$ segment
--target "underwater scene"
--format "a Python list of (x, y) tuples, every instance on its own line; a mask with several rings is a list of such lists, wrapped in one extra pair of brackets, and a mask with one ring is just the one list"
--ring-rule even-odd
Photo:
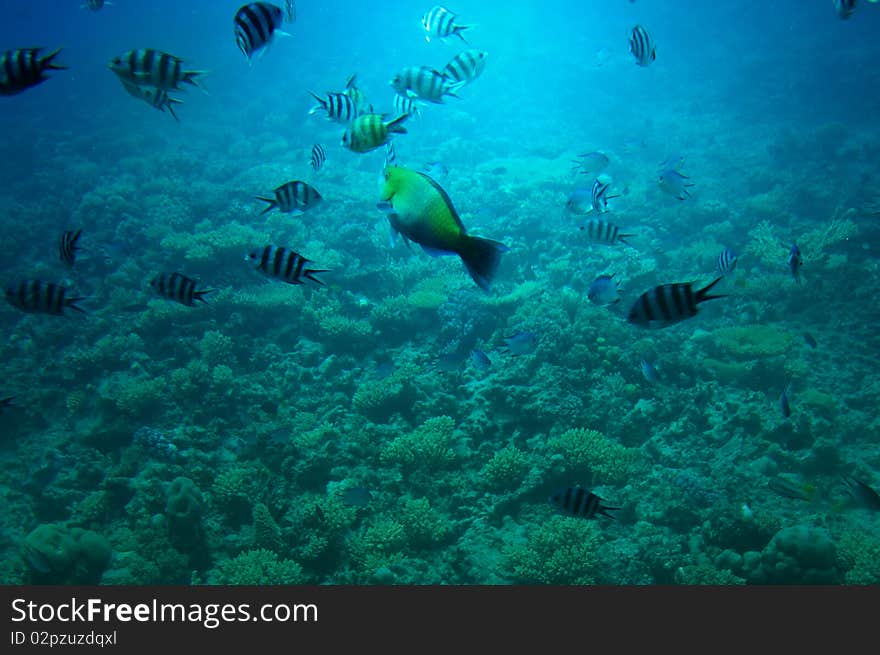
[(455, 0), (454, 7), (419, 1), (2, 0), (0, 30), (0, 274), (6, 301), (0, 308), (0, 582), (5, 584), (658, 585), (878, 584), (880, 580), (880, 302), (880, 40), (880, 3), (867, 0), (545, 0)]

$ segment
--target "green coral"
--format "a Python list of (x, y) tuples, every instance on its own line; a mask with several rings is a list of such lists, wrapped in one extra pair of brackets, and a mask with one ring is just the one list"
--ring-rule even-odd
[(847, 530), (839, 538), (837, 544), (837, 565), (844, 572), (844, 583), (852, 585), (873, 585), (880, 584), (880, 540), (872, 535), (860, 530)]
[(276, 552), (280, 552), (283, 546), (280, 529), (269, 511), (268, 507), (263, 503), (256, 503), (253, 508), (253, 518), (254, 544), (257, 548), (270, 550)]
[(400, 406), (399, 400), (404, 391), (403, 384), (392, 378), (387, 378), (380, 380), (367, 380), (358, 386), (352, 398), (352, 407), (359, 413), (373, 421), (380, 422), (386, 421)]
[(417, 548), (425, 548), (433, 546), (444, 541), (452, 531), (452, 526), (447, 516), (434, 509), (426, 497), (416, 499), (406, 499), (400, 517), (408, 541), (411, 546)]
[(597, 552), (600, 544), (600, 529), (595, 522), (569, 517), (554, 516), (548, 521), (532, 530), (526, 543), (513, 544), (505, 549), (503, 558), (504, 566), (515, 584), (595, 584), (597, 580), (598, 558)]
[(287, 559), (279, 560), (277, 554), (271, 550), (261, 549), (253, 549), (239, 554), (234, 558), (222, 560), (209, 574), (208, 579), (210, 584), (224, 585), (299, 585), (306, 583), (306, 577), (301, 566), (297, 562)]
[(680, 568), (676, 571), (675, 580), (677, 584), (684, 585), (710, 585), (714, 586), (721, 585), (725, 586), (742, 585), (746, 583), (745, 579), (735, 575), (731, 570), (718, 568), (708, 563), (703, 563), (695, 565), (688, 565)]
[(199, 343), (202, 358), (208, 366), (225, 365), (230, 365), (235, 363), (235, 361), (232, 338), (216, 330), (206, 331)]
[(380, 456), (383, 463), (399, 467), (402, 472), (431, 471), (447, 467), (455, 461), (455, 454), (452, 448), (454, 437), (454, 420), (450, 417), (445, 415), (428, 419), (419, 427), (413, 431), (399, 436), (386, 445)]
[(523, 451), (511, 445), (497, 452), (493, 456), (483, 467), (480, 473), (481, 478), (489, 489), (493, 491), (511, 491), (516, 489), (523, 481), (530, 468), (530, 460), (528, 455)]
[(628, 481), (640, 463), (640, 452), (636, 449), (626, 447), (610, 439), (600, 432), (586, 428), (571, 428), (560, 434), (549, 438), (546, 444), (546, 450), (550, 455), (560, 458), (567, 470), (575, 471), (590, 470), (605, 484), (622, 484)]

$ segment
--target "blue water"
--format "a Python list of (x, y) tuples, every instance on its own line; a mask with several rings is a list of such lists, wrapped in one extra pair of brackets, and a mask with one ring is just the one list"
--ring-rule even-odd
[[(426, 42), (420, 20), (430, 2), (297, 2), (297, 21), (250, 63), (236, 47), (232, 20), (240, 2), (125, 1), (91, 13), (74, 0), (3, 1), (0, 48), (63, 48), (47, 82), (0, 100), (0, 237), (4, 288), (30, 278), (65, 285), (90, 314), (57, 317), (0, 309), (0, 398), (16, 396), (0, 413), (0, 483), (8, 500), (0, 516), (3, 583), (568, 583), (653, 584), (878, 583), (880, 539), (871, 493), (848, 493), (842, 475), (880, 489), (877, 364), (880, 105), (877, 68), (880, 4), (861, 2), (851, 19), (839, 19), (830, 0), (749, 1), (455, 2), (466, 39)], [(450, 172), (440, 180), (468, 231), (508, 245), (488, 294), (478, 290), (458, 257), (437, 258), (389, 239), (386, 217), (377, 207), (385, 149), (358, 155), (339, 144), (346, 127), (309, 113), (314, 93), (340, 92), (351, 74), (377, 112), (391, 114), (391, 78), (406, 65), (442, 66), (469, 46), (490, 53), (484, 73), (442, 104), (425, 104), (394, 140), (398, 164), (415, 169), (434, 161)], [(172, 91), (180, 122), (126, 93), (107, 62), (133, 48), (155, 48), (181, 57), (187, 69), (204, 71), (204, 87)], [(633, 327), (625, 316), (640, 294), (664, 283), (711, 283), (717, 256), (729, 246), (740, 262), (693, 317), (660, 330)], [(632, 246), (591, 244), (579, 227), (591, 218), (565, 212), (568, 195), (596, 179), (572, 169), (572, 159), (591, 150), (608, 155), (609, 214)], [(267, 244), (290, 247), (328, 271), (323, 288), (265, 280), (242, 256)], [(301, 217), (263, 210), (256, 198), (295, 178), (314, 184), (324, 201)], [(556, 489), (587, 486), (618, 510), (617, 518), (566, 516), (546, 500)], [(162, 271), (186, 273), (214, 292), (192, 309), (159, 297), (147, 283)], [(592, 306), (585, 295), (596, 275), (614, 273), (623, 299), (611, 307)], [(691, 195), (680, 201), (658, 186), (659, 163), (674, 155)], [(646, 26), (656, 43), (656, 61), (637, 67), (627, 41), (635, 24)], [(57, 241), (62, 231), (79, 228), (83, 250), (72, 270), (58, 262)], [(504, 340), (520, 332), (535, 334), (537, 346), (521, 355), (503, 351)], [(786, 265), (793, 241), (804, 253), (800, 284)], [(307, 162), (313, 143), (324, 144), (328, 162), (315, 174)], [(790, 383), (792, 415), (781, 416), (777, 399)], [(642, 378), (642, 358), (657, 366), (658, 381)], [(470, 350), (484, 350), (492, 365), (475, 367)], [(68, 554), (56, 562), (45, 553), (60, 541)]]

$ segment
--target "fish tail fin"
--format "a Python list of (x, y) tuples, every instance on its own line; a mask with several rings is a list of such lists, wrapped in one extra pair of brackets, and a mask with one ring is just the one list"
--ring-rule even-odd
[(204, 289), (206, 290), (194, 291), (193, 295), (195, 299), (201, 301), (206, 304), (210, 304), (205, 300), (204, 296), (208, 294), (216, 292), (216, 289)]
[(175, 103), (179, 104), (183, 104), (184, 101), (177, 99), (169, 97), (167, 107), (170, 113), (175, 120), (176, 120), (179, 124), (180, 120), (176, 113), (174, 109), (174, 105)]
[(318, 102), (318, 105), (313, 106), (308, 113), (310, 115), (317, 113), (319, 111), (327, 109), (327, 101), (320, 97), (315, 93), (309, 89), (308, 93)]
[(457, 25), (455, 28), (455, 35), (459, 37), (465, 44), (470, 45), (468, 41), (467, 41), (462, 33), (465, 30), (472, 29), (477, 26), (474, 23), (469, 25)]
[(461, 247), (458, 249), (458, 253), (472, 278), (481, 289), (487, 291), (500, 263), (501, 255), (510, 249), (500, 242), (489, 239), (467, 235), (463, 235)]
[(208, 71), (204, 70), (183, 71), (183, 81), (197, 87), (207, 95), (208, 93), (207, 89), (199, 78), (201, 76), (208, 74)]
[(402, 114), (402, 115), (391, 121), (386, 125), (387, 129), (389, 133), (398, 133), (403, 134), (407, 133), (407, 129), (403, 125), (404, 121), (409, 118), (410, 114)]
[(356, 83), (357, 73), (355, 73), (350, 75), (346, 83), (346, 89), (350, 89), (357, 88)]
[(329, 269), (306, 269), (303, 274), (303, 277), (312, 281), (322, 286), (326, 286), (324, 282), (313, 276), (319, 273), (329, 272)]
[(59, 48), (44, 57), (40, 58), (40, 64), (43, 69), (56, 70), (65, 70), (69, 67), (53, 62), (54, 58), (61, 52), (63, 48)]
[(255, 198), (268, 203), (268, 206), (259, 214), (262, 215), (278, 207), (278, 203), (276, 199), (259, 196)]
[(81, 314), (88, 316), (89, 312), (83, 308), (77, 305), (77, 303), (87, 299), (86, 295), (81, 297), (68, 298), (64, 300), (64, 306)]
[(636, 236), (635, 234), (619, 234), (618, 236), (618, 240), (619, 242), (631, 247), (635, 248), (635, 246), (634, 246), (625, 239), (627, 239), (631, 237)]
[(615, 516), (608, 512), (615, 511), (621, 509), (618, 507), (611, 507), (599, 506), (598, 513), (609, 518), (613, 520), (617, 520)]
[(696, 304), (704, 301), (726, 297), (726, 294), (715, 295), (709, 294), (709, 291), (725, 277), (723, 276), (719, 276), (709, 284), (696, 292)]

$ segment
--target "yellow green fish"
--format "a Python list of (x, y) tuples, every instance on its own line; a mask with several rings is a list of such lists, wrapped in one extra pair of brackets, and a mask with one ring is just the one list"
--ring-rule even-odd
[(405, 114), (389, 122), (385, 122), (381, 114), (364, 114), (354, 119), (342, 138), (342, 145), (355, 152), (362, 153), (368, 152), (382, 146), (388, 142), (391, 133), (406, 133), (407, 129), (401, 125), (410, 116)]
[(406, 240), (415, 242), (431, 255), (455, 254), (460, 257), (474, 281), (484, 290), (488, 291), (490, 283), (500, 262), (501, 254), (509, 250), (505, 245), (497, 241), (469, 235), (446, 192), (433, 179), (422, 173), (401, 167), (389, 166), (385, 170), (379, 207), (388, 211), (388, 218), (394, 234), (402, 234)]

